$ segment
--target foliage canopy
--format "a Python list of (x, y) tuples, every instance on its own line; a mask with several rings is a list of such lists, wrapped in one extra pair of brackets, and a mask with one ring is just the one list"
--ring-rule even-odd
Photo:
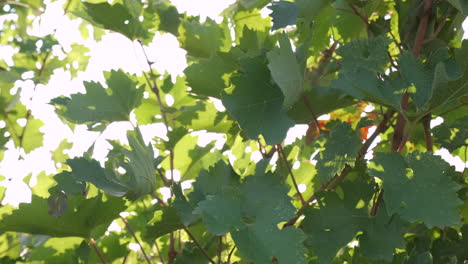
[[(170, 1), (139, 0), (93, 1), (67, 0), (63, 7), (64, 14), (73, 20), (80, 19), (83, 38), (89, 38), (89, 26), (93, 28), (93, 38), (98, 41), (106, 32), (118, 32), (146, 51), (156, 34), (172, 34), (185, 51), (188, 65), (181, 76), (158, 73), (147, 58), (147, 71), (140, 76), (131, 75), (120, 69), (102, 73), (106, 83), (84, 81), (85, 93), (58, 96), (50, 101), (60, 119), (73, 129), (84, 124), (88, 130), (103, 133), (115, 122), (132, 122), (133, 129), (127, 133), (128, 145), (109, 140), (112, 147), (103, 163), (93, 159), (94, 144), (81, 157), (69, 157), (64, 151), (72, 146), (65, 140), (52, 155), (58, 171), (53, 175), (39, 174), (31, 202), (14, 207), (5, 203), (0, 206), (0, 263), (192, 263), (319, 264), (338, 263), (364, 264), (391, 263), (468, 263), (468, 172), (457, 170), (434, 152), (443, 148), (464, 162), (468, 160), (468, 41), (463, 40), (462, 24), (468, 13), (468, 3), (463, 0), (297, 0), (293, 1), (237, 0), (222, 12), (222, 20), (203, 19), (180, 12)], [(28, 34), (32, 23), (40, 19), (45, 7), (43, 0), (2, 1), (0, 43), (16, 49), (11, 62), (0, 61), (0, 118), (4, 123), (0, 135), (2, 158), (9, 142), (26, 155), (43, 144), (42, 120), (36, 118), (15, 86), (15, 81), (30, 80), (35, 86), (48, 84), (55, 70), (62, 68), (74, 77), (87, 66), (89, 47), (76, 43), (66, 48), (51, 35), (39, 37)], [(145, 141), (140, 127), (156, 123), (163, 124), (164, 136)], [(291, 143), (285, 144), (286, 135), (296, 124), (307, 127), (306, 133)], [(198, 144), (199, 130), (223, 136), (223, 141)], [(430, 120), (443, 118), (441, 125), (433, 127)], [(163, 190), (171, 190), (168, 199), (163, 198)], [(269, 16), (262, 16), (261, 9), (271, 10)], [(137, 250), (129, 250), (131, 243), (138, 243)], [(0, 202), (6, 189), (0, 186)], [(121, 228), (108, 229), (112, 222)], [(330, 119), (317, 119), (326, 113)], [(66, 54), (57, 56), (56, 49)], [(215, 106), (220, 101), (225, 109)]]

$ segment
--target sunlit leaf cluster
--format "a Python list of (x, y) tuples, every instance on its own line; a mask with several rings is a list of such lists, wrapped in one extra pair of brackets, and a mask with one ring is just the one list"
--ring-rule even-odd
[[(139, 0), (93, 1), (66, 0), (62, 14), (78, 24), (83, 38), (98, 41), (108, 32), (120, 33), (146, 54), (155, 35), (170, 34), (186, 53), (187, 66), (180, 77), (158, 71), (148, 57), (142, 74), (130, 74), (121, 69), (102, 72), (104, 82), (84, 80), (82, 92), (57, 96), (48, 102), (62, 122), (74, 130), (79, 126), (103, 134), (118, 122), (131, 125), (125, 140), (108, 140), (110, 148), (104, 161), (93, 157), (98, 146), (95, 142), (80, 156), (70, 157), (67, 151), (74, 145), (65, 139), (50, 156), (56, 166), (56, 173), (38, 172), (34, 187), (30, 175), (24, 179), (32, 191), (31, 202), (15, 206), (0, 204), (0, 263), (72, 263), (255, 264), (279, 263), (284, 264), (408, 264), (412, 263), (461, 264), (468, 262), (468, 176), (466, 168), (456, 168), (436, 153), (443, 149), (465, 165), (468, 159), (468, 42), (464, 40), (462, 24), (468, 13), (468, 4), (463, 0), (294, 0), (238, 0), (227, 6), (218, 19), (193, 16), (179, 11), (172, 1)], [(45, 143), (42, 127), (46, 120), (40, 120), (16, 83), (33, 83), (33, 91), (46, 87), (56, 71), (67, 71), (73, 79), (88, 66), (90, 48), (77, 42), (65, 47), (52, 33), (41, 37), (31, 35), (31, 29), (43, 14), (47, 4), (41, 0), (0, 1), (0, 44), (15, 48), (11, 61), (0, 60), (0, 158), (13, 148), (25, 156)], [(158, 136), (148, 140), (144, 132), (146, 127), (158, 127)], [(0, 203), (7, 189), (0, 184)], [(201, 142), (201, 135), (213, 136), (208, 142)], [(6, 182), (12, 175), (1, 175), (0, 182)], [(435, 127), (432, 122), (437, 119), (443, 121)]]

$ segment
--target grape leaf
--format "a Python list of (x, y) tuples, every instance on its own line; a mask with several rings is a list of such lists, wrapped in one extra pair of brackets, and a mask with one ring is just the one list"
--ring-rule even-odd
[(271, 1), (272, 0), (238, 0), (242, 5), (244, 7), (247, 9), (260, 8), (261, 8)]
[[(155, 169), (162, 160), (162, 157), (154, 158), (154, 153), (151, 145), (145, 145), (141, 134), (137, 127), (136, 133), (136, 137), (129, 133), (127, 137), (130, 145), (131, 150), (123, 148), (119, 150), (124, 157), (124, 161), (116, 159), (105, 164), (110, 164), (103, 169), (96, 160), (91, 160), (84, 158), (76, 158), (67, 160), (67, 164), (72, 168), (72, 174), (75, 179), (81, 182), (90, 182), (111, 195), (120, 197), (125, 195), (129, 200), (135, 200), (143, 195), (153, 193), (156, 187), (156, 178)], [(115, 170), (120, 166), (125, 170), (125, 175), (121, 175)]]
[(89, 123), (93, 124), (102, 122), (125, 121), (129, 120), (130, 112), (141, 103), (144, 89), (137, 86), (137, 83), (127, 76), (122, 70), (105, 73), (106, 81), (109, 88), (105, 89), (101, 84), (94, 82), (83, 82), (86, 89), (86, 94), (74, 94), (69, 98), (59, 97), (52, 100), (52, 102), (57, 108), (58, 113), (73, 123)]
[(357, 232), (364, 230), (368, 226), (369, 220), (366, 205), (372, 196), (373, 188), (371, 184), (368, 184), (361, 180), (357, 180), (353, 182), (343, 182), (341, 185), (345, 197), (341, 198), (336, 192), (328, 191), (319, 193), (318, 201), (321, 206), (318, 208), (312, 208), (306, 211), (304, 220), (301, 222), (304, 232), (309, 236), (305, 244), (312, 248), (318, 256), (320, 263), (330, 263), (337, 253), (337, 251), (348, 243), (356, 236)]
[(124, 200), (113, 197), (108, 197), (104, 198), (101, 194), (96, 197), (86, 199), (81, 196), (72, 196), (69, 200), (69, 204), (67, 209), (63, 215), (57, 218), (48, 215), (48, 208), (47, 199), (33, 196), (31, 203), (24, 203), (20, 204), (19, 208), (9, 213), (8, 207), (2, 207), (1, 213), (0, 231), (12, 231), (29, 233), (34, 234), (41, 234), (58, 237), (76, 236), (87, 238), (95, 228), (102, 225), (107, 226), (114, 218), (118, 217), (118, 214), (125, 209)]
[(272, 78), (280, 88), (284, 96), (283, 104), (288, 108), (298, 100), (303, 90), (303, 73), (300, 68), (293, 51), (292, 50), (289, 38), (286, 34), (281, 34), (278, 39), (280, 47), (273, 50), (267, 53), (268, 60), (269, 62), (268, 67), (270, 70)]
[(357, 157), (360, 148), (362, 144), (360, 138), (359, 132), (353, 130), (348, 123), (339, 123), (334, 127), (330, 133), (330, 137), (326, 142), (324, 146), (324, 150), (319, 153), (316, 166), (318, 175), (322, 182), (326, 182), (342, 171), (345, 167), (347, 165), (353, 166)]
[(197, 101), (196, 105), (190, 106), (182, 107), (179, 115), (176, 116), (176, 120), (180, 122), (182, 125), (190, 127), (195, 131), (199, 131), (204, 130), (208, 132), (223, 133), (227, 133), (231, 130), (235, 123), (229, 118), (227, 111), (219, 112), (212, 101)]
[(243, 68), (242, 72), (231, 77), (232, 87), (225, 90), (222, 96), (222, 101), (225, 107), (238, 122), (240, 127), (250, 139), (257, 139), (260, 134), (263, 135), (267, 143), (271, 145), (276, 144), (285, 138), (287, 130), (295, 124), (287, 116), (282, 104), (284, 99), (280, 89), (276, 86), (271, 84), (270, 79), (270, 75), (265, 60), (261, 57), (243, 59), (241, 62)]
[(460, 0), (449, 0), (447, 1), (451, 4), (461, 12), (465, 15), (467, 15), (468, 13), (468, 3), (466, 1)]
[(181, 221), (177, 213), (176, 208), (167, 206), (162, 206), (155, 211), (152, 219), (148, 223), (146, 228), (145, 239), (152, 241), (164, 235), (169, 233), (183, 228), (184, 226)]
[(200, 95), (211, 96), (219, 99), (224, 88), (228, 87), (228, 79), (225, 77), (236, 69), (236, 65), (231, 62), (226, 60), (217, 53), (205, 59), (201, 59), (187, 67), (184, 72), (187, 77), (187, 82), (192, 89), (191, 92)]
[(98, 161), (92, 159), (88, 159), (81, 157), (67, 160), (67, 164), (71, 167), (73, 176), (77, 181), (82, 182), (90, 182), (94, 184), (97, 188), (101, 189), (108, 194), (114, 196), (121, 197), (126, 194), (128, 189), (126, 185), (115, 178), (112, 171), (104, 169), (100, 165)]
[[(156, 20), (157, 27), (159, 31), (167, 32), (173, 34), (174, 36), (178, 36), (178, 28), (181, 23), (181, 16), (178, 12), (177, 8), (175, 6), (171, 5), (169, 1), (159, 1), (153, 0), (148, 2), (148, 7), (144, 9), (144, 14), (152, 14), (148, 16), (148, 20), (151, 24)], [(152, 15), (155, 13), (158, 14), (156, 18)], [(143, 23), (144, 25), (146, 20), (144, 20)], [(147, 26), (151, 27), (152, 25)]]
[(273, 12), (268, 16), (272, 17), (273, 27), (272, 25), (272, 30), (279, 29), (291, 25), (295, 25), (298, 19), (299, 9), (297, 5), (293, 2), (283, 1), (279, 1), (275, 2), (272, 2), (270, 6), (266, 7)]
[[(404, 232), (403, 228), (406, 227), (405, 223), (400, 219), (398, 215), (388, 216), (388, 215), (383, 205), (381, 205), (377, 216), (370, 219), (370, 222), (363, 234), (359, 236), (360, 247), (363, 255), (376, 260), (385, 260), (391, 262), (395, 248), (403, 248), (405, 247), (403, 234)], [(385, 236), (385, 240), (381, 238)]]
[[(409, 90), (418, 111), (429, 111), (437, 105), (433, 102), (430, 107), (429, 103), (436, 90), (446, 89), (447, 83), (453, 82), (461, 77), (461, 72), (454, 59), (450, 58), (446, 49), (438, 49), (427, 61), (426, 63), (423, 63), (408, 52), (403, 53), (399, 61), (399, 66), (401, 70), (403, 78), (409, 85), (414, 85), (416, 92)], [(452, 95), (444, 93), (438, 95), (442, 97), (435, 100), (440, 101)], [(461, 89), (457, 87), (456, 89)]]
[[(270, 17), (263, 17), (258, 9), (253, 9), (251, 10), (243, 10), (236, 13), (234, 17), (235, 24), (235, 28), (236, 43), (239, 43), (242, 48), (246, 47), (245, 45), (246, 39), (242, 40), (245, 36), (246, 32), (250, 33), (248, 39), (252, 40), (254, 34), (258, 44), (264, 41), (265, 39), (270, 37), (268, 33), (271, 25), (271, 21)], [(254, 51), (256, 49), (251, 49), (250, 52)], [(247, 51), (250, 49), (245, 49), (243, 50)]]
[(241, 214), (241, 207), (242, 199), (241, 195), (234, 190), (230, 191), (226, 190), (220, 194), (214, 195), (208, 195), (205, 200), (201, 201), (196, 209), (196, 213), (200, 214), (203, 221), (206, 227), (207, 231), (215, 235), (224, 235), (233, 229), (237, 229), (243, 227), (243, 224)]
[(256, 174), (246, 178), (240, 188), (241, 193), (243, 193), (246, 202), (242, 206), (244, 228), (231, 232), (231, 234), (237, 247), (242, 255), (247, 257), (256, 263), (270, 263), (272, 255), (278, 259), (279, 263), (296, 263), (294, 264), (306, 263), (304, 255), (305, 251), (302, 242), (306, 237), (300, 230), (294, 227), (289, 227), (280, 230), (277, 225), (280, 222), (286, 221), (293, 217), (295, 210), (290, 201), (287, 188), (282, 184), (278, 174), (264, 173), (261, 166), (257, 166)]
[(116, 2), (112, 4), (107, 3), (96, 3), (84, 2), (82, 3), (74, 9), (70, 10), (71, 13), (86, 20), (96, 26), (118, 32), (132, 40), (151, 37), (147, 29), (142, 26), (144, 25), (140, 22), (139, 18), (142, 7), (140, 2), (132, 1), (123, 1), (121, 2)]
[[(178, 169), (180, 173), (181, 181), (189, 180), (195, 178), (198, 174), (199, 170), (203, 169), (207, 169), (214, 164), (221, 158), (221, 154), (217, 151), (211, 151), (215, 144), (212, 142), (203, 147), (198, 146), (198, 136), (191, 136), (189, 133), (179, 140), (176, 144), (174, 149), (174, 153), (178, 153), (174, 158), (174, 168)], [(161, 164), (162, 168), (163, 168), (169, 171), (171, 167), (169, 159), (165, 159)]]
[(398, 213), (402, 219), (412, 222), (420, 220), (424, 222), (428, 227), (440, 226), (459, 225), (458, 207), (461, 203), (457, 195), (458, 185), (451, 180), (448, 174), (449, 165), (439, 157), (428, 153), (414, 154), (409, 155), (406, 159), (398, 153), (377, 153), (373, 159), (374, 167), (369, 170), (369, 174), (383, 180), (384, 198), (387, 208), (388, 214)]
[(178, 38), (182, 48), (186, 50), (188, 55), (199, 58), (208, 58), (217, 51), (226, 51), (230, 48), (231, 44), (230, 36), (226, 25), (218, 24), (209, 17), (204, 23), (200, 23), (197, 19), (191, 18), (193, 19), (187, 19), (182, 21), (179, 31), (180, 34)]
[(377, 77), (377, 73), (383, 73), (384, 66), (389, 62), (387, 51), (387, 47), (391, 41), (385, 37), (380, 36), (375, 38), (355, 40), (345, 44), (337, 50), (337, 54), (342, 57), (341, 64), (342, 67), (337, 79), (332, 82), (332, 86), (345, 92), (357, 99), (363, 100), (367, 100), (388, 106), (398, 110), (400, 109), (400, 104), (401, 96), (406, 87), (400, 79), (390, 79), (385, 82)]

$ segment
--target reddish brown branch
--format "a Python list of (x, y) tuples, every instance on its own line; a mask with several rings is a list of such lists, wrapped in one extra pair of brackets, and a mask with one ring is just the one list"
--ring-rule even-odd
[(89, 243), (96, 253), (102, 264), (107, 264), (107, 263), (102, 253), (97, 246), (96, 243), (93, 238), (88, 238), (88, 241)]
[[(391, 150), (395, 152), (396, 151), (397, 151), (402, 144), (403, 146), (405, 142), (401, 142), (403, 141), (404, 133), (404, 129), (406, 124), (406, 120), (403, 114), (400, 113), (397, 118), (397, 122), (394, 131), (395, 129), (392, 139), (392, 145)], [(402, 97), (401, 102), (400, 104), (402, 109), (405, 110), (409, 108), (409, 96), (408, 92), (405, 92)]]
[(424, 0), (423, 11), (423, 15), (419, 23), (419, 25), (417, 30), (413, 48), (412, 52), (415, 57), (419, 57), (426, 33), (428, 24), (432, 11), (433, 0)]

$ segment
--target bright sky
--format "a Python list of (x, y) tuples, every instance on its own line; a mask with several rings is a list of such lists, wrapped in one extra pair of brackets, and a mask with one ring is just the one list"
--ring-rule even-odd
[[(85, 91), (82, 82), (91, 80), (104, 82), (102, 72), (114, 69), (121, 69), (132, 74), (139, 74), (148, 67), (139, 44), (131, 41), (119, 34), (113, 33), (105, 35), (101, 41), (83, 40), (78, 28), (80, 20), (70, 20), (63, 15), (62, 7), (64, 0), (51, 2), (47, 0), (47, 8), (40, 21), (36, 20), (29, 34), (41, 37), (52, 33), (56, 30), (55, 37), (67, 51), (73, 43), (83, 44), (91, 49), (89, 63), (86, 71), (78, 73), (78, 78), (71, 80), (70, 74), (63, 70), (56, 70), (47, 86), (39, 85), (33, 93), (33, 81), (17, 82), (15, 87), (22, 87), (21, 100), (29, 106), (36, 118), (42, 119), (46, 123), (41, 130), (45, 133), (44, 140), (44, 146), (31, 152), (23, 160), (19, 159), (20, 154), (11, 141), (7, 144), (8, 150), (0, 164), (0, 174), (12, 180), (0, 182), (7, 188), (6, 196), (3, 202), (16, 205), (20, 202), (29, 202), (31, 193), (28, 186), (21, 180), (32, 172), (34, 177), (43, 170), (49, 175), (56, 173), (50, 151), (55, 150), (61, 141), (67, 137), (73, 144), (73, 148), (67, 153), (72, 157), (81, 155), (96, 140), (96, 153), (93, 157), (103, 162), (109, 146), (105, 139), (119, 139), (122, 143), (126, 143), (126, 130), (133, 128), (128, 122), (120, 122), (111, 124), (105, 132), (97, 138), (99, 133), (86, 131), (86, 126), (78, 125), (74, 132), (60, 121), (54, 112), (54, 108), (48, 104), (53, 97)], [(155, 61), (154, 68), (159, 72), (168, 72), (174, 76), (181, 73), (186, 66), (185, 51), (181, 49), (175, 37), (169, 34), (157, 34), (151, 44), (145, 48), (151, 61)], [(199, 15), (204, 19), (208, 16), (216, 19), (218, 14), (235, 0), (171, 0), (180, 12), (186, 12), (190, 15)], [(162, 124), (157, 125), (149, 125), (140, 127), (147, 142), (156, 135), (164, 135)], [(0, 45), (0, 59), (4, 59), (8, 63), (13, 64), (11, 56), (14, 52), (11, 47)], [(452, 159), (446, 150), (444, 156), (450, 163), (456, 165), (458, 170), (462, 170), (465, 164), (459, 159)], [(292, 137), (305, 134), (306, 126), (299, 126), (289, 134), (288, 142)], [(467, 23), (463, 27), (467, 30)], [(89, 27), (90, 33), (93, 27)]]

